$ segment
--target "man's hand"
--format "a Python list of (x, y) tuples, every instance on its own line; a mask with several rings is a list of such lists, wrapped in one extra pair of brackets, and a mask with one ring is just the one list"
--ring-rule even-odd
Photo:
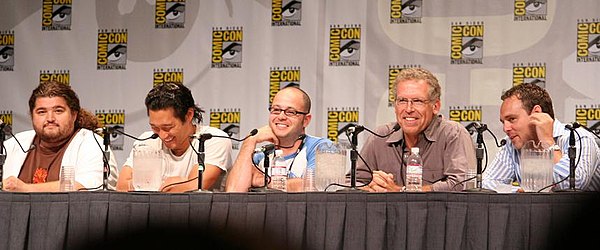
[(554, 144), (553, 131), (553, 125), (554, 121), (547, 113), (537, 112), (532, 112), (530, 116), (530, 125), (535, 127), (536, 134), (539, 141), (547, 144), (549, 144), (545, 146), (550, 146)]
[(254, 137), (257, 143), (265, 142), (267, 141), (277, 145), (279, 143), (278, 139), (269, 126), (270, 125), (266, 125), (257, 130), (259, 131), (258, 132)]
[(27, 188), (28, 184), (24, 183), (23, 181), (19, 179), (14, 176), (11, 176), (6, 179), (3, 180), (3, 189), (4, 191), (21, 192), (28, 192)]
[(393, 174), (389, 173), (386, 173), (382, 171), (373, 171), (373, 178), (371, 182), (366, 186), (361, 189), (371, 192), (397, 192), (401, 191), (401, 187), (395, 183)]

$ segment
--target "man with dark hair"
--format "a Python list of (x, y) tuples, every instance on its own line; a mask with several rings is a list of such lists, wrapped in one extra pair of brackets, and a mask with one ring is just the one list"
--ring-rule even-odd
[(250, 187), (264, 187), (264, 174), (253, 165), (263, 167), (264, 154), (258, 154), (254, 157), (255, 149), (259, 143), (268, 142), (275, 144), (277, 149), (281, 149), (287, 165), (288, 173), (287, 191), (302, 191), (302, 178), (307, 168), (315, 169), (315, 154), (317, 146), (324, 142), (332, 142), (327, 139), (306, 135), (305, 129), (309, 124), (312, 117), (310, 113), (311, 101), (308, 95), (301, 88), (290, 86), (282, 89), (276, 94), (269, 109), (270, 114), (269, 124), (262, 127), (255, 136), (250, 137), (244, 141), (233, 167), (227, 179), (226, 191), (231, 192), (247, 192)]
[[(209, 134), (226, 137), (226, 133), (219, 129), (201, 125), (203, 110), (196, 106), (192, 93), (185, 85), (173, 83), (164, 83), (155, 86), (147, 95), (145, 101), (150, 126), (152, 130), (142, 134), (139, 138), (148, 138), (154, 133), (160, 138), (134, 142), (133, 148), (119, 175), (117, 190), (122, 191), (133, 191), (132, 180), (132, 174), (135, 170), (133, 164), (133, 151), (137, 148), (143, 146), (163, 151), (165, 168), (164, 179), (159, 190), (165, 192), (178, 192), (193, 191), (198, 189), (198, 160), (196, 152), (199, 147), (199, 141), (190, 137), (195, 134)], [(205, 167), (202, 177), (202, 190), (219, 190), (225, 173), (231, 166), (231, 158), (232, 144), (230, 139), (214, 137), (205, 141)]]
[[(525, 83), (513, 87), (503, 93), (501, 97), (502, 103), (500, 111), (500, 120), (503, 125), (503, 129), (509, 140), (498, 152), (495, 158), (483, 175), (483, 186), (490, 189), (498, 189), (502, 186), (510, 185), (514, 181), (521, 182), (520, 163), (520, 151), (528, 141), (533, 141), (545, 148), (552, 149), (554, 168), (554, 183), (569, 177), (570, 161), (568, 154), (570, 130), (561, 122), (555, 119), (551, 97), (546, 90), (534, 84)], [(575, 174), (576, 188), (585, 190), (600, 191), (600, 167), (600, 152), (593, 135), (584, 129), (576, 129), (577, 135), (575, 144), (577, 153), (578, 163)], [(563, 181), (554, 189), (569, 189), (569, 181)]]
[[(53, 81), (41, 83), (33, 92), (29, 100), (29, 108), (34, 130), (26, 131), (17, 134), (12, 138), (6, 141), (7, 158), (4, 167), (4, 175), (9, 177), (4, 180), (3, 189), (8, 191), (23, 192), (46, 192), (59, 191), (59, 176), (61, 165), (70, 165), (75, 166), (75, 190), (102, 188), (104, 168), (103, 153), (99, 143), (103, 139), (92, 131), (98, 127), (97, 118), (89, 112), (81, 108), (79, 98), (70, 86)], [(115, 189), (117, 169), (115, 159), (110, 150), (110, 175), (108, 181), (108, 189)]]

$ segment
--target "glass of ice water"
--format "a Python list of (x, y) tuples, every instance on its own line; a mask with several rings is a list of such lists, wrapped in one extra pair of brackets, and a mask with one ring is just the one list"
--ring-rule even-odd
[(344, 184), (345, 180), (346, 164), (346, 149), (341, 145), (337, 143), (328, 143), (321, 143), (317, 148), (316, 155), (316, 168), (314, 181), (316, 190), (319, 191), (334, 191), (338, 189), (336, 187), (328, 187), (331, 183)]
[[(521, 186), (525, 192), (537, 192), (542, 189), (553, 183), (553, 171), (552, 150), (548, 149), (548, 146), (537, 143), (533, 141), (528, 141), (521, 149), (520, 163), (521, 179)], [(549, 187), (542, 191), (548, 192), (551, 188)]]
[(139, 191), (158, 191), (159, 188), (162, 182), (164, 170), (163, 157), (163, 151), (154, 149), (147, 147), (139, 147), (133, 149), (133, 163), (132, 170), (133, 168), (132, 176), (134, 190)]

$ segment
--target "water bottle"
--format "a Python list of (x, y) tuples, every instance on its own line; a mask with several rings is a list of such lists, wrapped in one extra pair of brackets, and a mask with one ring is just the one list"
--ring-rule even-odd
[(273, 159), (273, 163), (271, 169), (271, 187), (278, 190), (287, 191), (287, 165), (285, 160), (283, 156), (283, 150), (275, 150), (275, 156)]
[(407, 162), (406, 179), (405, 183), (406, 191), (413, 192), (418, 192), (422, 191), (422, 160), (419, 154), (419, 148), (414, 146), (411, 150), (411, 155), (408, 157)]

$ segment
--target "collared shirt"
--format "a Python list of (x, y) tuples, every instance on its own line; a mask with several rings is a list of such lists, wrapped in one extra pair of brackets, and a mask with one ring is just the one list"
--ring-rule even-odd
[[(577, 128), (575, 136), (576, 159), (575, 180), (575, 184), (576, 188), (588, 191), (600, 191), (600, 151), (592, 134), (583, 128)], [(484, 188), (492, 189), (497, 191), (513, 181), (521, 182), (520, 163), (520, 153), (508, 138), (505, 138), (507, 142), (505, 146), (500, 149), (488, 169), (484, 171), (482, 184)], [(570, 160), (568, 154), (570, 130), (565, 128), (566, 125), (555, 119), (553, 126), (553, 136), (556, 143), (561, 149), (562, 153), (562, 157), (559, 162), (554, 165), (554, 174), (553, 178), (555, 183), (567, 178), (566, 180), (557, 185), (556, 189), (569, 189), (569, 183), (568, 179), (570, 167)]]
[[(459, 123), (445, 119), (440, 115), (434, 117), (429, 126), (419, 136), (416, 147), (420, 148), (420, 154), (423, 160), (423, 185), (432, 185), (433, 191), (463, 190), (462, 184), (458, 184), (464, 179), (468, 165), (474, 167), (476, 162), (474, 145), (468, 131)], [(372, 178), (369, 168), (373, 171), (378, 170), (393, 174), (395, 182), (400, 186), (404, 186), (404, 180), (406, 173), (406, 162), (402, 156), (407, 153), (402, 130), (395, 132), (385, 139), (369, 135), (360, 153), (362, 159), (357, 160), (357, 180), (367, 184)], [(377, 127), (375, 133), (382, 135), (390, 134), (396, 122)]]

